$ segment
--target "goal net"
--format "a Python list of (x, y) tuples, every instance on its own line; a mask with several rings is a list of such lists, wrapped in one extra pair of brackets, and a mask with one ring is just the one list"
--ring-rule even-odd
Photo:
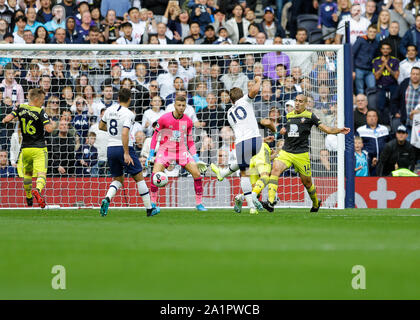
[[(31, 88), (40, 87), (47, 93), (44, 107), (47, 114), (56, 124), (56, 129), (45, 137), (48, 150), (48, 165), (47, 182), (44, 192), (46, 203), (53, 207), (98, 207), (111, 182), (107, 160), (107, 132), (98, 130), (98, 124), (106, 108), (117, 102), (118, 89), (125, 87), (132, 90), (131, 110), (136, 113), (134, 126), (130, 133), (138, 157), (143, 165), (148, 157), (153, 126), (161, 115), (172, 110), (176, 95), (185, 95), (188, 105), (186, 113), (194, 121), (194, 138), (200, 159), (208, 164), (213, 163), (223, 167), (235, 162), (234, 136), (227, 120), (227, 112), (230, 107), (229, 90), (233, 87), (240, 87), (246, 95), (255, 75), (263, 78), (260, 92), (253, 103), (257, 120), (270, 119), (279, 130), (285, 122), (286, 114), (292, 111), (296, 95), (302, 93), (308, 97), (308, 110), (314, 113), (328, 126), (344, 126), (343, 46), (284, 45), (268, 46), (217, 46), (147, 45), (143, 46), (89, 45), (0, 45), (1, 59), (0, 63), (1, 81), (0, 89), (1, 105), (0, 120), (16, 106), (27, 101), (27, 94)], [(325, 134), (313, 126), (310, 138), (311, 171), (318, 194), (326, 207), (344, 208), (344, 137)], [(0, 127), (0, 172), (1, 208), (15, 208), (26, 207), (22, 175), (22, 161), (20, 157), (21, 135), (17, 121)], [(182, 168), (174, 162), (167, 170), (170, 181), (166, 187), (159, 189), (159, 206), (164, 207), (195, 207), (194, 179)], [(233, 175), (220, 183), (209, 168), (203, 176), (203, 204), (208, 207), (233, 207), (234, 196), (241, 192), (239, 176)], [(311, 202), (293, 166), (280, 176), (278, 192), (278, 207), (310, 207)], [(142, 201), (131, 178), (127, 178), (124, 186), (110, 204), (116, 207), (142, 207)], [(261, 126), (261, 133), (264, 137), (275, 136), (269, 145), (273, 152), (280, 152), (284, 142), (283, 137)], [(147, 168), (143, 171), (149, 185), (151, 169)], [(267, 190), (263, 190), (262, 198), (267, 198)]]

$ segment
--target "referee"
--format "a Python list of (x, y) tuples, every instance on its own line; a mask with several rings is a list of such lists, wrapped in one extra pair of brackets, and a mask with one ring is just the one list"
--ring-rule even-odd
[[(48, 116), (42, 108), (44, 103), (45, 95), (44, 91), (38, 88), (34, 88), (29, 91), (28, 96), (29, 104), (21, 104), (17, 107), (8, 115), (3, 119), (2, 123), (7, 123), (18, 117), (23, 139), (21, 149), (24, 180), (24, 187), (26, 194), (26, 199), (28, 206), (33, 206), (33, 195), (42, 209), (47, 205), (41, 195), (42, 190), (46, 183), (46, 178), (48, 158), (47, 149), (45, 143), (44, 130), (51, 134), (55, 125), (53, 121), (50, 121)], [(32, 190), (32, 178), (33, 172), (37, 172), (36, 189)]]
[(312, 182), (310, 161), (309, 154), (309, 136), (313, 125), (317, 126), (320, 130), (328, 134), (336, 134), (340, 133), (347, 134), (350, 132), (350, 128), (334, 128), (323, 125), (316, 115), (306, 110), (307, 98), (304, 94), (296, 95), (295, 102), (295, 109), (286, 115), (286, 125), (278, 132), (285, 137), (285, 141), (284, 146), (277, 157), (274, 160), (268, 186), (268, 201), (263, 204), (264, 208), (270, 212), (274, 211), (275, 199), (277, 193), (279, 176), (292, 165), (299, 174), (302, 182), (306, 189), (313, 203), (310, 212), (317, 212), (321, 205), (321, 200), (317, 198), (316, 189)]

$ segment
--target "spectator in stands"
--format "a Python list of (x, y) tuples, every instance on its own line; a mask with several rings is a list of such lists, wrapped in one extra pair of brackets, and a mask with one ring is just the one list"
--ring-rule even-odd
[(66, 26), (66, 21), (65, 10), (63, 6), (59, 5), (55, 5), (52, 9), (52, 11), (53, 19), (52, 19), (46, 23), (45, 22), (45, 27), (49, 33), (51, 38), (53, 37), (54, 33), (57, 28), (63, 28), (63, 30)]
[(37, 11), (36, 20), (37, 21), (43, 24), (45, 24), (49, 21), (52, 20), (53, 16), (51, 6), (51, 0), (40, 0), (40, 2), (41, 8)]
[(217, 97), (214, 93), (210, 92), (206, 96), (207, 107), (204, 108), (197, 112), (197, 117), (200, 122), (204, 122), (203, 128), (210, 137), (218, 133), (223, 126), (227, 125), (226, 118), (226, 113), (224, 109), (217, 105)]
[(115, 41), (119, 38), (119, 34), (120, 22), (117, 20), (116, 15), (114, 10), (110, 9), (107, 13), (104, 20), (102, 22), (103, 36), (104, 34), (105, 41), (109, 44), (115, 43)]
[(213, 44), (232, 44), (232, 40), (228, 37), (228, 30), (224, 27), (220, 27), (218, 30), (217, 35), (218, 33), (218, 37), (215, 43)]
[(206, 25), (204, 29), (204, 36), (202, 44), (215, 44), (213, 43), (217, 40), (214, 28), (212, 25)]
[(117, 93), (119, 91), (120, 87), (121, 71), (121, 67), (117, 64), (112, 67), (110, 75), (110, 78), (109, 78), (105, 80), (104, 81), (102, 85), (104, 86), (107, 85), (111, 85), (114, 91), (114, 93)]
[(212, 88), (217, 89), (218, 88), (213, 88), (212, 84), (211, 69), (211, 65), (210, 61), (206, 60), (200, 64), (200, 68), (196, 68), (196, 76), (188, 82), (188, 89), (190, 92), (194, 92), (196, 87), (197, 87), (198, 83), (203, 82), (207, 85), (208, 90)]
[(102, 99), (93, 103), (92, 108), (94, 117), (95, 116), (99, 116), (102, 109), (105, 109), (109, 107), (114, 104), (114, 102), (113, 98), (114, 94), (112, 85), (108, 84), (109, 85), (104, 85), (102, 88)]
[(352, 49), (353, 57), (353, 65), (354, 67), (353, 78), (355, 81), (356, 93), (361, 94), (365, 93), (365, 84), (368, 89), (375, 88), (376, 82), (374, 74), (372, 72), (372, 61), (377, 53), (379, 44), (376, 38), (377, 31), (374, 25), (370, 25), (367, 31), (367, 35), (358, 37)]
[(411, 12), (410, 10), (404, 9), (403, 4), (403, 0), (393, 0), (392, 3), (393, 8), (390, 12), (390, 21), (394, 22), (398, 22), (399, 26), (399, 36), (402, 38), (407, 31), (412, 26), (415, 24), (415, 20), (414, 16)]
[(233, 17), (226, 22), (225, 26), (227, 29), (229, 38), (230, 38), (233, 44), (238, 44), (242, 38), (246, 38), (248, 34), (248, 29), (249, 23), (243, 16), (243, 10), (242, 5), (236, 4), (232, 11)]
[(363, 141), (361, 137), (357, 136), (354, 137), (355, 161), (355, 175), (358, 177), (364, 177), (369, 175), (368, 159), (368, 155), (367, 151), (363, 150)]
[(210, 24), (214, 26), (215, 31), (219, 31), (219, 28), (224, 27), (226, 22), (225, 17), (226, 19), (225, 13), (220, 10), (221, 9), (216, 9), (213, 14), (214, 20), (215, 21)]
[(224, 85), (222, 81), (220, 81), (221, 73), (221, 69), (219, 65), (217, 64), (213, 64), (210, 68), (210, 79), (209, 84), (210, 82), (210, 88), (209, 86), (210, 91), (217, 92), (224, 89)]
[(212, 14), (211, 9), (206, 5), (207, 1), (205, 0), (198, 0), (190, 6), (191, 10), (191, 21), (196, 22), (198, 23), (200, 27), (201, 33), (204, 33), (205, 29), (205, 27), (211, 23), (212, 22), (211, 15)]
[(121, 24), (121, 29), (123, 33), (123, 36), (119, 37), (116, 41), (116, 43), (121, 45), (132, 44), (139, 44), (141, 40), (135, 37), (133, 37), (133, 28), (131, 23), (130, 22), (126, 22)]
[[(406, 56), (406, 49), (409, 44), (413, 44), (417, 46), (417, 48), (419, 48), (420, 42), (420, 15), (416, 15), (415, 20), (415, 25), (408, 30), (404, 35), (400, 43), (400, 51), (402, 55), (402, 56)], [(417, 57), (420, 58), (419, 54), (418, 52)]]
[[(196, 22), (191, 22), (190, 25), (190, 37), (192, 37), (194, 41), (195, 44), (202, 44), (203, 40), (204, 41), (202, 36), (200, 32), (200, 28), (198, 23)], [(187, 37), (183, 39), (185, 40), (184, 41), (188, 39), (188, 37)]]
[[(44, 26), (40, 26), (36, 29), (35, 34), (35, 43), (50, 43), (50, 40), (48, 32)], [(38, 39), (42, 39), (42, 42), (38, 42)]]
[(99, 28), (96, 26), (90, 26), (87, 41), (86, 39), (84, 43), (89, 44), (102, 44), (101, 40), (100, 42), (101, 37), (101, 33)]
[(67, 86), (63, 88), (62, 87), (60, 105), (60, 109), (64, 110), (65, 109), (70, 109), (73, 104), (73, 90), (71, 86)]
[(284, 81), (284, 85), (280, 87), (276, 88), (276, 92), (275, 93), (277, 101), (278, 101), (282, 104), (287, 101), (290, 100), (294, 100), (298, 93), (295, 86), (295, 81), (293, 77), (291, 76), (287, 76)]
[(52, 170), (48, 170), (54, 175), (59, 176), (70, 176), (74, 174), (75, 157), (75, 153), (77, 150), (76, 145), (76, 141), (75, 137), (69, 135), (69, 122), (63, 119), (59, 121), (58, 134), (59, 135), (53, 136), (52, 135), (50, 148), (49, 153), (51, 156), (51, 164)]
[(395, 91), (392, 97), (391, 106), (391, 113), (393, 117), (392, 122), (392, 127), (394, 133), (395, 129), (401, 124), (407, 126), (410, 133), (412, 126), (412, 121), (409, 119), (418, 104), (420, 100), (420, 67), (414, 66), (411, 70), (410, 77), (402, 81)]
[(15, 167), (9, 165), (8, 156), (8, 152), (5, 150), (1, 150), (0, 153), (0, 178), (16, 177), (17, 175), (17, 171)]
[(89, 122), (88, 107), (86, 102), (83, 98), (82, 96), (76, 96), (75, 100), (74, 101), (74, 107), (71, 108), (76, 110), (73, 117), (72, 122), (72, 126), (75, 128), (76, 132), (80, 139), (81, 143), (85, 143), (85, 140), (87, 136), (89, 129)]
[(89, 132), (85, 143), (81, 146), (76, 154), (76, 175), (80, 175), (85, 177), (96, 176), (98, 168), (97, 163), (98, 165), (98, 150), (94, 145), (96, 141), (96, 134), (93, 132)]
[(65, 16), (68, 17), (73, 16), (77, 13), (75, 1), (73, 0), (63, 0), (61, 4), (64, 8), (65, 10)]
[(217, 153), (217, 149), (215, 141), (209, 136), (205, 134), (203, 134), (203, 136), (201, 140), (201, 145), (199, 149), (200, 160), (204, 161), (206, 163), (212, 163), (216, 162)]
[(76, 26), (76, 31), (78, 35), (79, 41), (83, 42), (88, 40), (89, 32), (91, 26), (92, 18), (91, 20), (91, 15), (89, 11), (85, 11), (84, 13), (83, 11), (81, 23), (80, 25)]
[(378, 19), (378, 15), (376, 11), (376, 2), (373, 0), (367, 0), (365, 6), (365, 12), (362, 16), (366, 18), (370, 21), (371, 24), (376, 24)]
[(65, 67), (64, 62), (60, 60), (56, 60), (53, 65), (54, 71), (53, 69), (51, 80), (51, 92), (54, 94), (59, 95), (59, 93), (61, 93), (63, 87), (71, 85), (71, 83), (65, 76)]
[(248, 35), (246, 38), (242, 38), (242, 43), (249, 44), (257, 44), (257, 40), (256, 37), (257, 35), (260, 31), (258, 25), (255, 23), (250, 23), (249, 27), (248, 28)]
[(51, 96), (48, 100), (46, 105), (45, 112), (49, 117), (51, 121), (52, 119), (57, 125), (60, 118), (60, 102), (58, 97), (56, 96)]
[(6, 20), (2, 18), (0, 18), (0, 41), (2, 41), (4, 40), (4, 36), (8, 33), (8, 30), (9, 26)]
[(339, 22), (335, 39), (335, 44), (341, 44), (344, 39), (345, 31), (344, 25), (346, 21), (350, 21), (350, 42), (353, 46), (358, 36), (362, 36), (366, 34), (368, 26), (372, 23), (366, 18), (361, 15), (361, 8), (360, 4), (353, 4), (351, 8), (351, 17), (348, 19), (343, 19)]
[(69, 17), (67, 18), (66, 19), (66, 43), (70, 43), (68, 44), (75, 43), (81, 43), (85, 40), (81, 37), (80, 38), (76, 29), (76, 21), (74, 17)]
[(312, 171), (314, 176), (332, 176), (336, 175), (337, 167), (336, 163), (332, 162), (330, 158), (330, 152), (326, 149), (321, 149), (320, 152), (319, 156), (319, 160), (315, 160), (312, 165)]
[(157, 77), (157, 81), (159, 85), (160, 93), (161, 97), (164, 99), (171, 94), (175, 93), (174, 83), (175, 77), (179, 76), (178, 71), (178, 63), (175, 59), (171, 59), (168, 63), (168, 72), (166, 73), (161, 74)]
[(275, 51), (277, 52), (269, 52), (263, 55), (261, 62), (264, 68), (264, 76), (276, 80), (279, 78), (276, 71), (277, 65), (281, 64), (285, 66), (286, 66), (286, 70), (289, 71), (290, 69), (290, 59), (288, 55), (280, 51)]
[(24, 92), (22, 86), (16, 82), (15, 77), (15, 72), (11, 63), (8, 63), (4, 68), (4, 80), (1, 82), (0, 87), (4, 88), (3, 95), (3, 99), (6, 97), (10, 98), (14, 106), (24, 103)]
[(420, 67), (420, 60), (417, 56), (418, 50), (416, 46), (414, 45), (408, 45), (407, 50), (406, 59), (402, 60), (399, 67), (400, 74), (399, 75), (398, 82), (400, 85), (402, 81), (410, 77), (412, 67), (417, 66), (415, 67)]
[(39, 87), (40, 76), (41, 74), (38, 64), (34, 63), (30, 63), (29, 66), (29, 70), (26, 75), (26, 77), (20, 80), (20, 82), (24, 92), (28, 93), (30, 89)]
[(390, 57), (391, 47), (388, 43), (383, 42), (380, 47), (381, 56), (376, 58), (372, 61), (374, 74), (375, 75), (376, 85), (378, 89), (378, 96), (377, 107), (379, 112), (385, 117), (384, 112), (386, 104), (386, 95), (388, 92), (391, 94), (397, 89), (398, 83), (397, 81), (399, 76), (399, 60), (391, 55)]
[(390, 14), (388, 10), (384, 9), (379, 13), (377, 25), (377, 33), (376, 38), (379, 42), (380, 41), (384, 39), (389, 35), (389, 31), (388, 31), (390, 24)]
[[(128, 0), (122, 0), (118, 1), (110, 0), (102, 0), (101, 3), (101, 12), (102, 16), (106, 16), (108, 10), (112, 8), (116, 12), (116, 16), (122, 19), (131, 7), (132, 1)], [(144, 5), (148, 8), (151, 9), (150, 7), (146, 5), (149, 2), (145, 1)]]
[(142, 121), (142, 125), (145, 131), (147, 136), (152, 136), (153, 134), (153, 129), (152, 124), (156, 121), (164, 114), (165, 114), (165, 111), (160, 108), (163, 106), (163, 102), (161, 97), (160, 96), (156, 96), (151, 99), (151, 102), (150, 109), (146, 110), (144, 113)]
[(104, 108), (100, 111), (100, 115), (98, 121), (91, 126), (88, 133), (95, 133), (96, 137), (94, 146), (95, 146), (98, 152), (98, 158), (97, 169), (92, 167), (91, 175), (95, 177), (98, 176), (105, 176), (106, 174), (107, 153), (108, 137), (108, 133), (99, 129), (99, 122), (105, 112), (106, 108)]
[(151, 100), (154, 96), (159, 95), (159, 86), (156, 80), (152, 80), (149, 84), (148, 86), (150, 98)]
[(65, 29), (61, 28), (57, 28), (55, 31), (54, 36), (52, 42), (52, 43), (57, 44), (67, 44), (66, 39), (66, 33)]
[(399, 26), (398, 22), (391, 22), (390, 26), (388, 30), (389, 31), (389, 35), (384, 39), (380, 42), (380, 44), (383, 42), (389, 43), (391, 47), (391, 51), (390, 55), (395, 57), (401, 60), (405, 58), (400, 54), (399, 48), (401, 40), (401, 38), (399, 35)]
[(318, 29), (321, 29), (323, 37), (325, 44), (330, 44), (334, 42), (336, 27), (337, 29), (337, 22), (333, 20), (333, 16), (337, 16), (338, 7), (336, 3), (331, 0), (327, 0), (321, 4), (319, 10)]
[[(268, 118), (269, 114), (269, 113), (272, 108), (277, 106), (277, 102), (275, 101), (275, 97), (270, 87), (266, 86), (263, 86), (261, 91), (261, 95), (258, 96), (255, 100), (254, 104), (255, 116), (257, 120), (258, 121), (262, 120), (260, 119)], [(252, 81), (253, 85), (254, 81)]]
[(366, 119), (367, 125), (357, 128), (356, 133), (359, 136), (363, 139), (364, 150), (368, 151), (369, 161), (369, 176), (376, 176), (376, 167), (378, 159), (383, 149), (390, 138), (388, 129), (385, 126), (378, 124), (378, 113), (375, 109), (370, 109), (367, 113)]
[(263, 32), (265, 33), (267, 39), (272, 40), (274, 40), (275, 35), (276, 36), (281, 36), (283, 39), (286, 35), (285, 32), (280, 23), (281, 19), (277, 21), (275, 21), (274, 9), (268, 6), (264, 8), (264, 13), (262, 21), (259, 25), (259, 29)]
[(248, 94), (248, 88), (247, 84), (248, 82), (248, 78), (245, 74), (241, 72), (240, 64), (238, 60), (231, 60), (228, 73), (224, 74), (220, 79), (223, 83), (225, 88), (229, 90), (234, 87), (236, 87), (241, 88), (244, 94)]
[[(174, 92), (168, 95), (165, 99), (165, 106), (166, 106), (174, 102), (175, 100), (176, 92), (180, 90), (184, 90), (185, 88), (183, 80), (179, 77), (175, 77), (174, 81), (173, 82)], [(187, 104), (192, 104), (192, 97), (190, 94), (187, 99)]]
[[(37, 21), (36, 22), (36, 17), (37, 11), (36, 13), (36, 8), (30, 7), (26, 10), (27, 25), (25, 26), (25, 30), (30, 30), (34, 35), (38, 26), (42, 26), (43, 24)], [(15, 29), (14, 31), (16, 31), (16, 26)]]
[[(9, 26), (13, 24), (13, 11), (12, 11), (5, 5), (5, 1), (3, 0), (4, 1), (0, 1), (0, 18), (5, 20), (3, 21), (7, 22), (8, 27)], [(10, 28), (8, 31), (12, 31)]]
[(25, 42), (24, 38), (23, 40), (24, 30), (25, 29), (27, 22), (27, 20), (25, 16), (20, 16), (15, 21), (17, 29), (16, 30), (13, 34), (14, 38), (14, 43), (17, 44), (24, 44)]
[(165, 73), (165, 72), (161, 66), (160, 67), (159, 59), (154, 58), (150, 58), (148, 61), (148, 73), (146, 78), (148, 83), (149, 82), (150, 82), (157, 79), (157, 78), (160, 74)]
[(205, 82), (198, 82), (195, 89), (195, 93), (193, 96), (193, 105), (195, 109), (196, 113), (202, 109), (206, 108), (207, 106), (206, 96), (208, 91), (208, 88)]
[(400, 125), (397, 129), (396, 134), (396, 138), (386, 144), (383, 150), (380, 155), (378, 163), (377, 174), (379, 176), (386, 176), (391, 175), (392, 171), (399, 169), (404, 168), (414, 171), (415, 164), (416, 160), (416, 153), (413, 147), (407, 140), (408, 134), (408, 130), (404, 125)]
[(354, 121), (354, 128), (356, 129), (362, 126), (366, 125), (366, 117), (368, 109), (368, 100), (366, 96), (361, 93), (356, 95), (356, 108), (354, 108), (354, 117), (353, 115)]

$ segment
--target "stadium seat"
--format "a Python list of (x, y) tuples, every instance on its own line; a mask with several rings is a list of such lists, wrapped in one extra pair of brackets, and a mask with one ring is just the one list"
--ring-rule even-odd
[(297, 27), (300, 28), (304, 28), (307, 30), (308, 34), (309, 35), (311, 31), (315, 30), (317, 29), (318, 21), (318, 16), (314, 14), (302, 14), (297, 17)]
[(322, 44), (323, 42), (323, 38), (321, 29), (315, 29), (309, 32), (309, 39), (308, 39), (310, 44)]

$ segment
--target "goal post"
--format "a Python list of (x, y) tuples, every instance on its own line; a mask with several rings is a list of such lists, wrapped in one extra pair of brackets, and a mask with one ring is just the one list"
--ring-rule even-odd
[[(56, 207), (98, 207), (111, 182), (106, 161), (106, 135), (97, 130), (97, 124), (104, 109), (116, 101), (117, 89), (126, 85), (132, 89), (132, 109), (136, 114), (136, 130), (131, 133), (140, 160), (144, 163), (153, 130), (152, 125), (162, 113), (169, 112), (176, 92), (185, 92), (195, 126), (194, 137), (202, 161), (224, 165), (236, 160), (231, 131), (227, 128), (226, 113), (230, 103), (226, 99), (226, 90), (239, 85), (246, 94), (248, 82), (262, 72), (263, 84), (254, 104), (257, 119), (270, 118), (280, 128), (296, 94), (305, 94), (310, 100), (309, 109), (328, 125), (343, 127), (345, 122), (345, 56), (343, 45), (110, 45), (0, 44), (4, 85), (2, 101), (6, 102), (3, 110), (8, 110), (18, 104), (27, 102), (27, 93), (31, 87), (42, 87), (47, 93), (44, 109), (57, 124), (55, 132), (47, 137), (49, 160), (45, 195), (47, 204)], [(313, 179), (325, 207), (343, 209), (345, 205), (345, 135), (329, 136), (312, 127), (310, 142), (310, 154)], [(0, 148), (7, 151), (8, 165), (17, 169), (16, 177), (9, 173), (0, 177), (1, 201), (0, 208), (26, 208), (19, 156), (20, 138), (18, 124), (0, 127)], [(174, 163), (168, 172), (170, 183), (159, 190), (160, 206), (171, 208), (195, 207), (193, 179)], [(208, 168), (204, 176), (203, 204), (208, 207), (220, 208), (233, 206), (234, 196), (240, 192), (240, 177), (233, 175), (220, 183)], [(291, 168), (279, 178), (278, 207), (311, 207), (311, 202), (295, 170)], [(126, 178), (125, 186), (113, 200), (112, 207), (142, 207), (141, 197), (137, 194), (135, 183)], [(283, 137), (278, 136), (271, 144), (273, 150), (281, 150)], [(9, 68), (13, 68), (13, 81), (5, 78)], [(172, 60), (177, 64), (175, 74), (171, 68)], [(267, 130), (261, 130), (262, 134), (273, 135)], [(150, 168), (145, 181), (150, 182)], [(267, 190), (263, 190), (262, 198), (267, 197)], [(288, 57), (281, 60), (280, 55)]]

